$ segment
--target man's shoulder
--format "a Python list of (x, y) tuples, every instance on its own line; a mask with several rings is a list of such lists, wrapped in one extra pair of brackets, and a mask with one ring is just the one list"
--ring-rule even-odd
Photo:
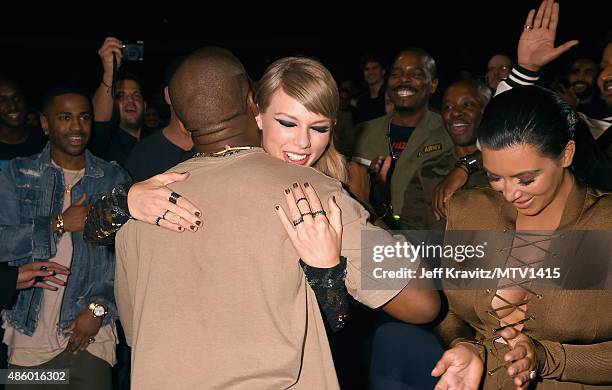
[(24, 170), (38, 170), (41, 164), (40, 160), (42, 152), (33, 155), (22, 157), (16, 157), (7, 163), (3, 170), (11, 172), (18, 172)]
[(380, 133), (385, 135), (388, 129), (390, 119), (390, 115), (387, 114), (380, 117), (376, 118), (366, 121), (357, 124), (357, 127), (360, 127), (363, 135), (368, 135), (373, 133), (376, 134)]
[(159, 130), (149, 136), (144, 138), (137, 142), (131, 152), (132, 154), (145, 153), (156, 150), (171, 142), (164, 136), (163, 131)]
[(354, 131), (358, 136), (354, 152), (354, 156), (371, 160), (379, 155), (388, 155), (388, 146), (386, 138), (390, 120), (390, 115), (386, 115), (358, 124)]
[(93, 168), (99, 169), (103, 171), (106, 176), (111, 174), (116, 175), (127, 175), (126, 170), (119, 165), (116, 161), (107, 161), (93, 154), (88, 151), (85, 152), (89, 154), (89, 158)]

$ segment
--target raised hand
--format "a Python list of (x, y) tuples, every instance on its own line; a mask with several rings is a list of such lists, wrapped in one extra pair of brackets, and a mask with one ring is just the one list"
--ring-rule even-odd
[(520, 66), (532, 71), (537, 71), (545, 65), (551, 62), (567, 51), (572, 47), (578, 44), (578, 40), (572, 40), (565, 43), (558, 47), (555, 47), (555, 41), (556, 31), (559, 20), (559, 4), (551, 0), (544, 0), (537, 11), (531, 10), (528, 15), (525, 24), (523, 32), (519, 40), (517, 52), (518, 62)]

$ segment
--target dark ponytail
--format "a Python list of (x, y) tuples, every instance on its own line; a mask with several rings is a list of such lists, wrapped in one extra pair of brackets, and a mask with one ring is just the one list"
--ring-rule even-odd
[(587, 185), (603, 190), (612, 191), (612, 162), (602, 151), (593, 138), (587, 125), (573, 108), (554, 92), (537, 86), (515, 87), (493, 98), (486, 108), (479, 129), (478, 140), (481, 146), (495, 150), (525, 144), (535, 147), (545, 156), (555, 159), (559, 159), (569, 140), (575, 141), (576, 151), (570, 168), (578, 180)]

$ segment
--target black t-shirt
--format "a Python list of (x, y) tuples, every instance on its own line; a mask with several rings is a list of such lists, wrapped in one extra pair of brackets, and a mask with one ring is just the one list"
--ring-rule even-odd
[(589, 103), (579, 105), (576, 110), (580, 112), (591, 118), (597, 119), (601, 119), (606, 118), (612, 115), (612, 108), (608, 107), (604, 101), (598, 97), (594, 97)]
[(106, 122), (94, 122), (92, 138), (90, 144), (90, 150), (96, 155), (108, 161), (116, 161), (119, 165), (124, 167), (127, 159), (131, 151), (139, 140), (117, 126), (115, 122), (109, 121)]
[(185, 151), (168, 140), (164, 135), (162, 131), (158, 131), (141, 141), (134, 147), (125, 164), (125, 167), (135, 181), (140, 181), (145, 180), (157, 174), (162, 173), (193, 156), (194, 151)]
[(392, 123), (390, 125), (390, 135), (389, 133), (390, 144), (393, 154), (396, 159), (399, 159), (407, 144), (410, 137), (414, 131), (415, 127), (407, 127), (396, 125)]
[(25, 157), (40, 153), (48, 141), (41, 129), (36, 128), (31, 130), (30, 136), (26, 140), (26, 141), (20, 144), (7, 144), (0, 141), (0, 170), (12, 159), (18, 157)]
[(359, 123), (380, 117), (386, 114), (385, 107), (385, 87), (383, 86), (380, 90), (378, 96), (375, 98), (371, 98), (369, 92), (364, 94), (359, 97), (354, 113), (355, 123)]

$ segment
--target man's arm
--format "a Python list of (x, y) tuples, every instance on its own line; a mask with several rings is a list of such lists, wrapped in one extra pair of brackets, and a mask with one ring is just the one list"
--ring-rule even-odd
[(394, 317), (405, 322), (417, 324), (424, 324), (433, 321), (437, 316), (440, 310), (440, 296), (438, 291), (434, 289), (433, 283), (428, 279), (418, 280), (413, 280), (394, 298), (382, 307), (385, 312)]
[(113, 98), (112, 94), (113, 74), (113, 54), (114, 54), (118, 69), (121, 63), (122, 57), (122, 42), (115, 38), (111, 37), (107, 37), (98, 52), (103, 68), (103, 76), (100, 84), (93, 97), (94, 117), (97, 122), (104, 122), (112, 120), (113, 108)]

